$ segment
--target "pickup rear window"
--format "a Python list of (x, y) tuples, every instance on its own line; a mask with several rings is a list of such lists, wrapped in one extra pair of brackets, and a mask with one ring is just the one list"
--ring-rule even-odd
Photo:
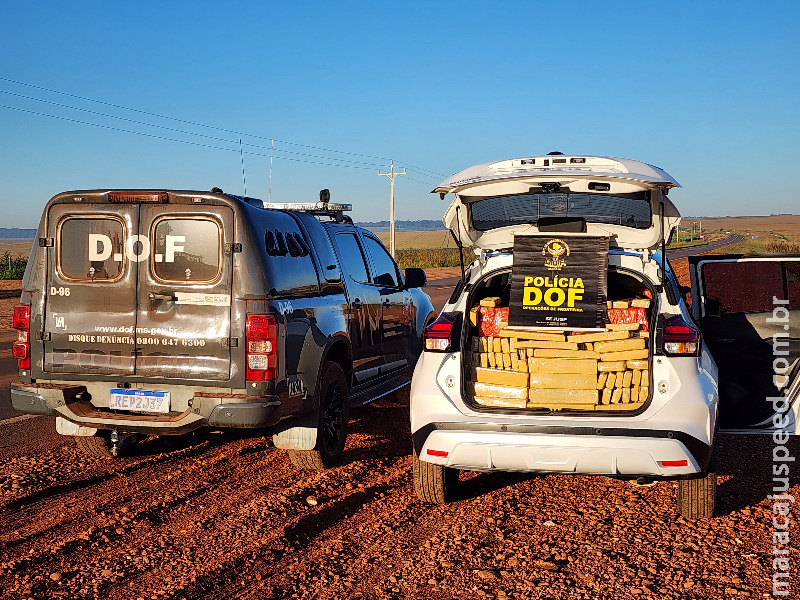
[(119, 278), (122, 273), (123, 264), (121, 257), (125, 235), (125, 229), (122, 221), (112, 217), (103, 217), (81, 216), (62, 219), (58, 229), (58, 269), (62, 279), (76, 281), (111, 282)]
[(529, 193), (506, 195), (476, 199), (462, 196), (462, 201), (470, 203), (473, 227), (481, 232), (498, 228), (528, 223), (535, 224), (540, 217), (582, 217), (587, 222), (622, 225), (638, 229), (645, 229), (651, 227), (651, 209), (647, 191), (627, 194), (609, 195), (585, 193)]
[(217, 222), (207, 218), (165, 217), (156, 221), (153, 230), (154, 251), (152, 257), (155, 278), (163, 282), (207, 282), (214, 281), (220, 273), (222, 248), (221, 237), (221, 228)]

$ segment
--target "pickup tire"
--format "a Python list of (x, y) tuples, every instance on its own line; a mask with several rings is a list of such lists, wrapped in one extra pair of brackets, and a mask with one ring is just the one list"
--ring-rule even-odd
[(97, 458), (113, 458), (114, 456), (111, 450), (111, 443), (107, 436), (99, 434), (92, 436), (80, 436), (75, 438), (76, 446), (87, 455)]
[(323, 365), (319, 388), (320, 405), (318, 411), (317, 440), (314, 450), (288, 450), (289, 459), (296, 467), (309, 470), (321, 470), (335, 467), (341, 460), (345, 444), (349, 417), (349, 389), (346, 376), (341, 366), (337, 362), (326, 361)]
[(678, 480), (677, 502), (679, 514), (686, 519), (704, 519), (713, 517), (716, 497), (716, 474), (712, 464), (711, 469), (701, 477), (690, 479)]
[(419, 499), (425, 502), (433, 504), (443, 504), (454, 501), (458, 484), (458, 470), (420, 460), (415, 452), (413, 456), (413, 475), (415, 492)]

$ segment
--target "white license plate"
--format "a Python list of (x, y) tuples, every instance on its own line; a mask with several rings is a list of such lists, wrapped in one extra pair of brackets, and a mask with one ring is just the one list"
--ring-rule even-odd
[(110, 390), (109, 409), (148, 412), (168, 413), (170, 410), (170, 392), (123, 389), (114, 388)]

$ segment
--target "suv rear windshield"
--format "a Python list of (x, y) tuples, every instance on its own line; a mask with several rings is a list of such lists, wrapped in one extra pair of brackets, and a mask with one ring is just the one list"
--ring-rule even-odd
[(648, 191), (626, 194), (608, 195), (588, 193), (528, 193), (488, 197), (477, 200), (467, 197), (462, 197), (462, 202), (471, 203), (472, 226), (477, 230), (482, 231), (527, 223), (535, 224), (540, 217), (581, 217), (587, 222), (621, 225), (639, 229), (649, 228), (651, 224), (651, 212)]

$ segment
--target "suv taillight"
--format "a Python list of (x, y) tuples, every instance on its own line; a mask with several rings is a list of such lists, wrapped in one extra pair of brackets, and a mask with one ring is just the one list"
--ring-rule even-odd
[(25, 370), (30, 369), (31, 365), (30, 339), (29, 335), (30, 319), (30, 305), (20, 305), (14, 308), (13, 319), (13, 325), (14, 329), (18, 330), (18, 341), (14, 342), (12, 349), (13, 357), (18, 360), (18, 370)]
[(676, 315), (664, 321), (663, 329), (662, 346), (664, 354), (676, 356), (683, 355), (697, 355), (700, 347), (700, 332), (692, 325), (686, 322), (681, 315)]
[(266, 315), (252, 314), (247, 317), (246, 336), (247, 341), (246, 352), (247, 363), (246, 376), (247, 381), (256, 381), (273, 380), (277, 378), (277, 328), (275, 315)]
[(451, 349), (453, 332), (454, 318), (450, 314), (442, 313), (435, 321), (425, 328), (423, 333), (424, 345), (424, 350), (435, 352), (446, 352)]

